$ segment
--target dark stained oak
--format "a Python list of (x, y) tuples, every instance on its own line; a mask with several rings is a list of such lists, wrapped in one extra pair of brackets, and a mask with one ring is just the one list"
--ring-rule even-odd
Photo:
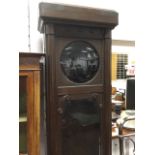
[(118, 14), (116, 11), (104, 9), (99, 9), (88, 7), (84, 7), (69, 5), (45, 3), (40, 3), (39, 8), (39, 30), (42, 30), (42, 26), (44, 22), (59, 23), (68, 23), (72, 24), (75, 23), (79, 25), (89, 25), (86, 23), (88, 23), (93, 26), (99, 26), (104, 27), (102, 26), (109, 27), (115, 27), (118, 23)]
[(49, 3), (39, 3), (39, 11), (38, 30), (44, 34), (44, 44), (46, 55), (46, 100), (47, 144), (47, 155), (111, 155), (111, 75), (111, 31), (118, 23), (118, 13), (114, 11), (110, 10), (75, 6)]

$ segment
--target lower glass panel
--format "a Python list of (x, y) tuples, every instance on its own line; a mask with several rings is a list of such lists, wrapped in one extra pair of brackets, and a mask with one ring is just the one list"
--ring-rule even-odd
[(64, 101), (63, 106), (64, 108), (62, 118), (62, 154), (65, 155), (99, 155), (100, 137), (99, 138), (100, 133), (99, 114), (99, 109), (98, 104), (96, 100), (84, 99), (78, 99), (76, 100)]
[(25, 121), (24, 123), (20, 123), (19, 126), (19, 152), (23, 154), (26, 154), (27, 152), (27, 124)]
[(28, 150), (27, 152), (27, 103), (26, 105), (27, 101), (27, 77), (25, 76), (20, 76), (19, 81), (19, 153), (22, 154), (27, 154)]

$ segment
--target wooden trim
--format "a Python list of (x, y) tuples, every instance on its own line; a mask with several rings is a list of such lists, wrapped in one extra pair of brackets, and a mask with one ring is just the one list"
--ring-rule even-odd
[(118, 14), (117, 12), (112, 10), (100, 9), (89, 7), (82, 7), (70, 5), (46, 3), (43, 2), (39, 4), (39, 20), (38, 29), (40, 32), (44, 32), (43, 25), (48, 22), (48, 23), (62, 23), (76, 25), (86, 25), (102, 27), (111, 27), (111, 28), (115, 27), (118, 23)]
[(104, 89), (103, 112), (104, 116), (103, 121), (103, 131), (104, 129), (103, 136), (103, 147), (104, 145), (103, 151), (103, 155), (111, 155), (111, 31), (109, 30), (107, 30), (107, 35), (105, 36), (104, 45), (105, 43), (104, 50)]
[(61, 154), (57, 152), (59, 152), (61, 148), (58, 145), (58, 129), (57, 125), (58, 121), (56, 108), (57, 98), (56, 80), (56, 76), (55, 74), (56, 70), (55, 49), (55, 45), (54, 47), (55, 40), (53, 35), (46, 35), (46, 44), (50, 46), (46, 46), (47, 48), (47, 57), (46, 61), (47, 69), (46, 75), (47, 95), (47, 108), (46, 106), (47, 112), (47, 139), (48, 143), (47, 147), (48, 151), (48, 154), (54, 155)]
[(42, 62), (42, 58), (44, 58), (45, 54), (35, 53), (19, 53), (19, 63), (20, 69), (28, 69), (26, 70), (30, 69), (31, 70), (40, 69), (40, 65)]
[(41, 56), (45, 56), (45, 53), (40, 53), (26, 52), (19, 52), (19, 57), (39, 57), (40, 59)]
[[(91, 7), (87, 7), (70, 5), (46, 3), (43, 2), (39, 4), (39, 6), (40, 16), (43, 17), (52, 18), (61, 20), (65, 19), (66, 20), (84, 21), (96, 22), (110, 24), (116, 25), (118, 23), (117, 16), (118, 18), (118, 14), (116, 11), (96, 8)], [(77, 15), (78, 13), (78, 17)], [(93, 18), (90, 18), (91, 17)]]
[(69, 94), (67, 95), (72, 94), (77, 94), (79, 91), (79, 95), (81, 92), (81, 94), (85, 93), (83, 94), (95, 93), (93, 92), (98, 93), (103, 93), (103, 85), (84, 85), (80, 86), (64, 86), (58, 87), (58, 95), (62, 95)]
[(34, 79), (33, 77), (34, 85), (34, 121), (35, 119), (34, 123), (34, 127), (35, 135), (34, 133), (35, 139), (34, 137), (35, 143), (34, 141), (35, 145), (35, 148), (34, 146), (35, 152), (35, 154), (38, 155), (40, 154), (40, 72), (38, 71), (36, 71), (32, 74), (34, 74)]
[(41, 70), (40, 66), (32, 65), (20, 65), (19, 68), (20, 71), (40, 71)]

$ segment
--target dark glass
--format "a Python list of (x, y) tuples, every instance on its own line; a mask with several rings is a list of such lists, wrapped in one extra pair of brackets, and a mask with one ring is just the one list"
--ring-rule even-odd
[(81, 83), (86, 82), (92, 79), (95, 75), (99, 67), (99, 57), (97, 52), (94, 47), (87, 43), (87, 42), (80, 41), (76, 41), (67, 45), (62, 52), (61, 56), (60, 61), (61, 66), (64, 73), (70, 80), (77, 83)]
[(27, 94), (26, 83), (26, 77), (20, 77), (19, 80), (19, 152), (22, 153), (26, 154), (27, 152), (27, 113), (26, 102), (27, 102), (26, 98)]
[(99, 109), (98, 104), (96, 100), (83, 99), (80, 99), (76, 100), (64, 101), (63, 105), (63, 109), (62, 120), (61, 119), (62, 125), (62, 129), (61, 127), (62, 133), (62, 154), (65, 155), (99, 155), (100, 137), (99, 138), (100, 132), (100, 126), (99, 121), (100, 123), (99, 116)]

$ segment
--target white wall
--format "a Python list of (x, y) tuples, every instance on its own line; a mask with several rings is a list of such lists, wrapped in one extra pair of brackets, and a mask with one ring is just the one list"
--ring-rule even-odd
[[(26, 51), (37, 52), (42, 52), (42, 35), (38, 32), (37, 28), (38, 24), (38, 6), (39, 2), (47, 2), (62, 3), (66, 4), (79, 5), (92, 7), (110, 9), (117, 11), (119, 14), (119, 25), (114, 29), (112, 33), (112, 37), (113, 39), (126, 40), (135, 40), (135, 24), (133, 24), (135, 19), (134, 12), (135, 14), (135, 9), (133, 4), (133, 0), (128, 1), (120, 0), (97, 0), (99, 1), (93, 0), (24, 0), (24, 3), (20, 4), (20, 7), (22, 11), (21, 14), (21, 19), (22, 23), (21, 24), (21, 28), (23, 31), (21, 34), (21, 43), (19, 47), (19, 51), (28, 52)], [(28, 19), (27, 14), (28, 16), (28, 11), (27, 7), (29, 2), (30, 12), (30, 40), (28, 38), (28, 26)], [(29, 41), (30, 41), (30, 44), (31, 48), (28, 47)]]

